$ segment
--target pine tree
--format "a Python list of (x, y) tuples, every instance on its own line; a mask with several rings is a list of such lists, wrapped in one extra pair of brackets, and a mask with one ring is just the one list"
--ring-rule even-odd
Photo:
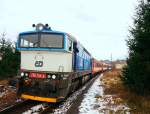
[(129, 39), (127, 40), (127, 44), (129, 48), (129, 57), (127, 60), (127, 65), (123, 70), (123, 80), (126, 85), (132, 90), (138, 93), (143, 95), (147, 95), (150, 94), (150, 3), (148, 2), (146, 2), (140, 1), (139, 5), (136, 9), (136, 14), (134, 18), (134, 27), (131, 28), (130, 33)]
[(20, 54), (15, 48), (15, 47), (12, 42), (8, 40), (5, 38), (5, 34), (3, 33), (1, 38), (0, 39), (0, 54), (1, 58), (0, 63), (0, 76), (1, 78), (5, 78), (9, 77), (16, 76), (17, 72), (19, 68), (20, 60)]

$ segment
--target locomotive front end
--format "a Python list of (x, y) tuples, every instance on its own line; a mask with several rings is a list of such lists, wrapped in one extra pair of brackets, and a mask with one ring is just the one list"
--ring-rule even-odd
[(22, 98), (27, 99), (42, 101), (49, 102), (58, 102), (65, 98), (68, 94), (69, 88), (71, 82), (72, 70), (72, 57), (73, 43), (72, 39), (69, 39), (65, 33), (61, 32), (53, 31), (46, 25), (38, 24), (35, 31), (25, 32), (19, 34), (19, 36), (17, 46), (18, 49), (21, 53), (21, 60), (20, 77), (18, 93)]

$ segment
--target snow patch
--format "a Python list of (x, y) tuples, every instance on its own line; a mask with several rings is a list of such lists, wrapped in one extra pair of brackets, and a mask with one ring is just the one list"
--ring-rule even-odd
[(44, 109), (44, 107), (41, 103), (40, 105), (35, 106), (31, 108), (31, 109), (27, 111), (22, 113), (23, 114), (39, 114), (39, 111)]
[(79, 107), (79, 113), (82, 114), (102, 114), (97, 110), (94, 108), (99, 107), (103, 106), (103, 103), (98, 103), (97, 98), (95, 97), (100, 96), (104, 95), (103, 94), (103, 89), (101, 85), (100, 87), (100, 80), (98, 77), (85, 95), (84, 94), (84, 99), (82, 101), (81, 105)]

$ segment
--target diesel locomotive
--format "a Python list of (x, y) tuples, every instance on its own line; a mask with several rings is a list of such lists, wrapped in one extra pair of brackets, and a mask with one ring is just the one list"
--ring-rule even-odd
[(73, 92), (79, 87), (89, 80), (89, 79), (93, 77), (95, 73), (101, 72), (107, 69), (107, 66), (104, 67), (103, 63), (93, 59), (91, 55), (74, 37), (67, 33), (53, 30), (47, 25), (49, 24), (44, 25), (40, 23), (32, 26), (36, 29), (32, 31), (21, 32), (18, 37), (17, 45), (17, 49), (21, 52), (21, 61), (20, 76), (19, 83), (18, 94), (21, 98), (26, 99), (41, 101), (54, 103), (59, 102), (65, 99), (69, 93)]

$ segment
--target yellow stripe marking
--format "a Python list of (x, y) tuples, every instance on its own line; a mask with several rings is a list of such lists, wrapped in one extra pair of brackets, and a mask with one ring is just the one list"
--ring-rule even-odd
[(57, 101), (57, 99), (55, 98), (48, 98), (42, 97), (34, 96), (23, 94), (22, 93), (21, 98), (26, 99), (34, 100), (47, 102), (51, 102), (56, 103)]

